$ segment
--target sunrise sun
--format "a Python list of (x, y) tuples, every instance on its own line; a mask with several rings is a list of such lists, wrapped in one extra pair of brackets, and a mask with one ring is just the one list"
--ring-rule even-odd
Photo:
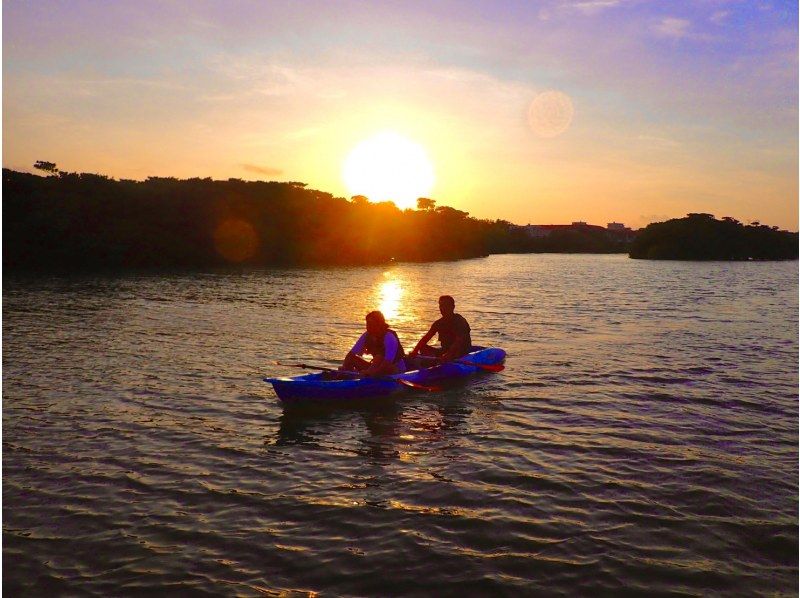
[(359, 143), (348, 155), (343, 165), (342, 176), (351, 195), (364, 195), (374, 202), (390, 200), (401, 208), (415, 207), (417, 197), (425, 197), (430, 193), (435, 179), (433, 167), (423, 147), (395, 132), (381, 132)]

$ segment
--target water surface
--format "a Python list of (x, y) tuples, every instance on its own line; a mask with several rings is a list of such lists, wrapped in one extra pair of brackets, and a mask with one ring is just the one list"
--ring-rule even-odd
[[(271, 595), (284, 591), (330, 595), (594, 595), (603, 593), (796, 595), (798, 570), (798, 274), (797, 263), (705, 263), (633, 261), (622, 256), (527, 255), (383, 268), (260, 271), (234, 274), (5, 278), (3, 293), (3, 584), (9, 595), (56, 594), (132, 595), (145, 594)], [(276, 359), (335, 365), (361, 332), (366, 312), (381, 308), (409, 349), (437, 316), (437, 296), (449, 292), (472, 325), (474, 342), (502, 347), (510, 353), (506, 370), (437, 394), (416, 393), (346, 409), (284, 410), (262, 376), (302, 373), (271, 364)]]

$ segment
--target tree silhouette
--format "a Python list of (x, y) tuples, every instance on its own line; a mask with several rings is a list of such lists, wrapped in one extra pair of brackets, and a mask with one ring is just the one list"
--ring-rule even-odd
[(446, 217), (451, 218), (466, 218), (470, 213), (452, 208), (448, 206), (440, 206), (435, 208), (435, 212)]
[(57, 174), (59, 171), (55, 163), (46, 161), (36, 161), (34, 164), (34, 168), (53, 174)]
[(691, 213), (687, 217), (649, 225), (638, 234), (631, 247), (630, 254), (631, 258), (690, 260), (773, 260), (798, 258), (798, 234), (760, 225), (757, 221), (747, 227), (730, 216), (717, 221), (712, 214)]
[(434, 209), (436, 201), (432, 199), (423, 197), (420, 197), (416, 200), (417, 210), (424, 211), (430, 211)]

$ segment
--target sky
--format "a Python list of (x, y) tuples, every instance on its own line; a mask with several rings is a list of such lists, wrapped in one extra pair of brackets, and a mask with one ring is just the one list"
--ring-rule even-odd
[(675, 2), (661, 0), (395, 1), (86, 1), (4, 0), (2, 5), (3, 59), (3, 167), (29, 171), (36, 160), (54, 161), (60, 169), (135, 179), (157, 176), (232, 178), (302, 182), (344, 198), (352, 193), (343, 176), (344, 163), (360, 143), (388, 132), (416, 145), (427, 157), (435, 179), (425, 196), (478, 217), (536, 224), (621, 222), (634, 228), (699, 211), (798, 230), (798, 2), (770, 0), (703, 0)]

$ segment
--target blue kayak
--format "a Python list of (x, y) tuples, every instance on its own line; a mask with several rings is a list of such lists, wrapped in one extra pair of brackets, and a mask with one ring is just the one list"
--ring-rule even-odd
[[(378, 378), (332, 379), (323, 372), (292, 377), (265, 378), (264, 381), (271, 383), (279, 399), (285, 403), (342, 401), (388, 396), (406, 390), (415, 384), (427, 386), (432, 385), (439, 385), (483, 371), (478, 365), (499, 365), (505, 361), (506, 352), (498, 348), (488, 348), (473, 346), (473, 351), (458, 360), (428, 368), (409, 371), (402, 374)], [(402, 380), (412, 384), (407, 385)]]

